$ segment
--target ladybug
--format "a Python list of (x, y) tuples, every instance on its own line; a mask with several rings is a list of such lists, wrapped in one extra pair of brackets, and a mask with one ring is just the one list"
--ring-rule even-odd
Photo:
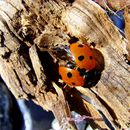
[(69, 68), (62, 66), (60, 67), (59, 68), (59, 72), (61, 76), (63, 81), (67, 84), (71, 86), (83, 86), (85, 82), (85, 78), (84, 77), (80, 75), (79, 71), (78, 71), (74, 69)]
[(85, 84), (86, 80), (85, 76), (87, 72), (95, 68), (96, 64), (96, 61), (94, 57), (93, 53), (91, 49), (88, 45), (84, 44), (81, 44), (77, 42), (78, 43), (74, 43), (69, 46), (70, 52), (72, 56), (72, 61), (73, 62), (69, 61), (70, 63), (74, 63), (74, 65), (72, 64), (67, 64), (64, 66), (60, 66), (59, 69), (59, 74), (60, 74), (63, 81), (67, 84), (73, 86), (83, 86)]
[(80, 69), (86, 69), (86, 71), (88, 71), (94, 68), (95, 68), (96, 64), (96, 62), (92, 51), (90, 47), (86, 44), (80, 44), (77, 42), (78, 43), (74, 43), (70, 45), (70, 51), (73, 57), (73, 59), (77, 65)]

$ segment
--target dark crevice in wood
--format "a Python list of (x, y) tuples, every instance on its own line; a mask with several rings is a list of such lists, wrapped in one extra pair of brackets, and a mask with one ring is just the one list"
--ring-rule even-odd
[(4, 47), (5, 38), (4, 37), (4, 33), (1, 29), (0, 32), (0, 47)]
[(5, 20), (2, 16), (1, 14), (0, 16), (0, 20), (4, 25), (12, 37), (19, 43), (21, 42), (22, 44), (22, 40), (20, 39), (19, 38), (17, 34), (16, 34), (14, 30), (12, 31)]

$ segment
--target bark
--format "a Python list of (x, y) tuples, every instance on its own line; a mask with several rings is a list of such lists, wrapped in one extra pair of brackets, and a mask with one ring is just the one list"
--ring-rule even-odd
[[(130, 113), (128, 112), (129, 108), (130, 94), (130, 68), (124, 59), (124, 54), (128, 54), (127, 49), (127, 40), (120, 34), (118, 30), (113, 24), (103, 9), (98, 5), (92, 1), (88, 0), (77, 0), (70, 4), (68, 1), (54, 0), (47, 1), (39, 0), (35, 1), (29, 0), (19, 2), (15, 0), (9, 1), (1, 1), (0, 4), (0, 16), (1, 24), (0, 22), (1, 35), (0, 58), (0, 74), (16, 98), (24, 98), (28, 99), (30, 98), (35, 102), (43, 107), (44, 109), (52, 111), (63, 129), (76, 129), (73, 121), (68, 121), (67, 118), (71, 118), (71, 109), (78, 111), (82, 115), (88, 115), (94, 118), (90, 122), (93, 128), (110, 129), (119, 129), (123, 128), (125, 129), (129, 127), (129, 121)], [(72, 89), (68, 92), (64, 92), (61, 86), (57, 86), (55, 82), (55, 78), (57, 74), (57, 66), (54, 60), (56, 60), (52, 50), (58, 46), (69, 45), (70, 36), (78, 37), (82, 41), (87, 41), (95, 44), (95, 56), (98, 62), (97, 69), (103, 70), (101, 77), (98, 83), (90, 89), (79, 87), (75, 89)], [(102, 119), (103, 114), (112, 126), (106, 124), (103, 120), (95, 120), (98, 118)], [(83, 96), (91, 98), (91, 102), (90, 102)], [(8, 9), (4, 8), (8, 5)], [(49, 53), (46, 52), (47, 49)]]

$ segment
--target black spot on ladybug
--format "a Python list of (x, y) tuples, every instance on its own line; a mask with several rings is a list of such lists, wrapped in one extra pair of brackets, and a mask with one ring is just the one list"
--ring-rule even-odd
[(70, 72), (68, 72), (67, 75), (68, 78), (71, 78), (72, 77), (72, 73)]
[(83, 47), (83, 45), (81, 44), (79, 44), (78, 47)]
[(73, 83), (72, 81), (72, 85), (75, 85), (74, 81)]
[(79, 56), (78, 59), (80, 61), (84, 60), (84, 56)]
[(91, 61), (93, 58), (91, 55), (90, 57), (89, 57)]
[(81, 69), (81, 68), (76, 69), (80, 72), (84, 72), (82, 73), (86, 72), (86, 69), (84, 68)]

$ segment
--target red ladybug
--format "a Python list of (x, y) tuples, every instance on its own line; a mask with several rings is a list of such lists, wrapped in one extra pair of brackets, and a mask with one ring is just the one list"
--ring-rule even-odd
[(69, 68), (65, 67), (60, 66), (62, 67), (59, 67), (59, 74), (60, 74), (63, 81), (67, 84), (71, 86), (83, 86), (85, 82), (85, 78), (84, 77), (80, 75), (79, 71)]
[(84, 44), (76, 43), (72, 43), (74, 44), (71, 44), (69, 48), (72, 56), (72, 60), (74, 61), (75, 65), (75, 67), (71, 68), (70, 66), (70, 69), (67, 65), (65, 66), (60, 66), (59, 69), (59, 74), (60, 74), (63, 81), (67, 84), (73, 86), (83, 86), (85, 84), (86, 80), (85, 76), (86, 72), (87, 72), (95, 68), (96, 64), (96, 62), (92, 51), (88, 45)]
[(96, 62), (92, 51), (90, 47), (86, 44), (85, 44), (74, 43), (70, 45), (70, 51), (73, 57), (75, 62), (80, 69), (86, 69), (86, 71), (88, 71), (94, 68), (95, 68)]

